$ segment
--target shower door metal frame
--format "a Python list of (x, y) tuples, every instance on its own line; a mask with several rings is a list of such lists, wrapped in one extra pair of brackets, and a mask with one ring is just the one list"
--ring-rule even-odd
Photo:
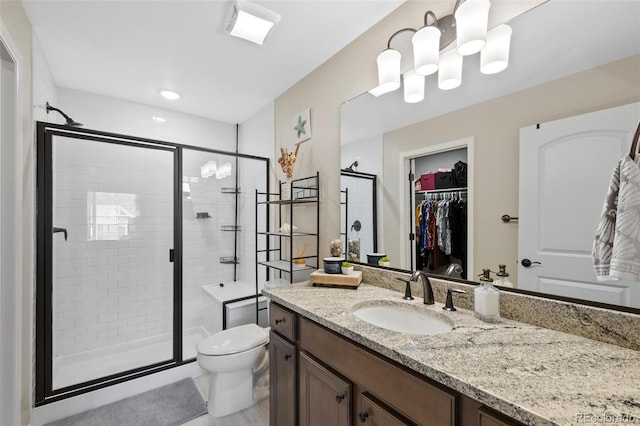
[[(183, 359), (182, 348), (182, 252), (182, 158), (184, 149), (247, 159), (265, 161), (265, 186), (269, 188), (269, 176), (270, 162), (268, 158), (169, 142), (94, 130), (77, 128), (45, 122), (36, 122), (36, 189), (37, 195), (36, 270), (35, 373), (35, 407), (64, 399), (193, 362), (195, 358)], [(52, 172), (53, 160), (53, 135), (78, 139), (173, 152), (174, 238), (173, 249), (167, 254), (174, 267), (173, 292), (173, 355), (172, 359), (133, 369), (58, 389), (53, 390), (52, 294), (53, 278), (52, 274), (53, 226), (52, 220), (53, 194)]]
[[(345, 169), (341, 169), (340, 176), (350, 177), (358, 179), (370, 180), (372, 187), (372, 195), (371, 193), (373, 209), (372, 215), (373, 227), (372, 233), (373, 239), (373, 251), (377, 253), (378, 247), (378, 225), (377, 186), (377, 175), (373, 174), (349, 170)], [(345, 214), (345, 243), (348, 243), (348, 235), (350, 231), (348, 228), (348, 197), (347, 195)]]

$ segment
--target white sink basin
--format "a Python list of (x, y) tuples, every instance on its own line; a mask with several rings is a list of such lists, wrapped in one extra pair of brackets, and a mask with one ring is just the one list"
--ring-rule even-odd
[(449, 332), (454, 326), (446, 319), (437, 317), (436, 315), (418, 311), (414, 309), (397, 306), (382, 305), (384, 306), (368, 306), (355, 309), (352, 313), (357, 317), (375, 326), (398, 332), (421, 335), (433, 335)]

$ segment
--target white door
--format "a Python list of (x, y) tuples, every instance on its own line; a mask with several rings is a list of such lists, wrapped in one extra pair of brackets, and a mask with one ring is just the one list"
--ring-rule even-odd
[[(626, 281), (598, 282), (594, 273), (591, 252), (596, 230), (614, 166), (629, 150), (640, 115), (640, 102), (520, 129), (519, 230), (518, 252), (519, 256), (518, 288), (619, 305), (640, 307), (640, 283)], [(532, 262), (530, 267), (523, 266), (527, 259)]]

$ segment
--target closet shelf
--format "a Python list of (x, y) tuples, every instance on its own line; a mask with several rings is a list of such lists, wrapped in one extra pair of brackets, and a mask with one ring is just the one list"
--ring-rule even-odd
[(415, 191), (416, 194), (434, 193), (451, 192), (465, 192), (467, 191), (467, 187), (455, 187), (453, 188), (442, 189), (428, 190), (423, 190)]

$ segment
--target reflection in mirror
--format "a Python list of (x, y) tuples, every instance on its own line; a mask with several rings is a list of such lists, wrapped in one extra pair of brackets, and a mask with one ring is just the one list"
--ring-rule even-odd
[[(521, 229), (523, 213), (521, 184), (532, 178), (522, 177), (522, 165), (533, 158), (522, 157), (521, 128), (551, 127), (550, 122), (640, 101), (640, 3), (619, 1), (605, 2), (556, 2), (552, 1), (513, 19), (512, 58), (509, 69), (495, 76), (483, 76), (466, 66), (462, 86), (454, 91), (438, 91), (435, 82), (427, 78), (425, 101), (410, 105), (403, 102), (402, 93), (395, 92), (375, 98), (366, 93), (342, 105), (341, 125), (343, 168), (354, 160), (351, 147), (373, 141), (380, 142), (379, 159), (382, 171), (376, 173), (380, 182), (379, 203), (380, 249), (399, 261), (392, 266), (412, 269), (408, 237), (411, 217), (407, 176), (411, 164), (402, 160), (426, 148), (465, 138), (473, 139), (474, 152), (469, 155), (469, 177), (474, 203), (469, 208), (469, 238), (473, 240), (469, 250), (470, 280), (486, 268), (498, 272), (499, 265), (505, 264), (511, 280), (517, 288), (622, 306), (640, 307), (640, 283), (614, 284), (608, 288), (586, 285), (586, 277), (594, 278), (593, 267), (587, 267), (580, 278), (545, 279), (544, 272), (551, 263), (535, 264), (527, 270), (520, 260), (539, 261), (539, 245), (534, 252), (519, 253), (518, 244), (522, 234), (518, 221), (504, 222), (500, 219), (505, 214), (520, 218)], [(587, 158), (582, 148), (588, 141), (577, 141), (579, 154), (564, 159), (567, 170), (575, 166), (590, 169), (595, 162), (610, 174), (616, 161), (628, 146), (637, 122), (638, 112), (635, 119), (618, 139), (618, 145), (607, 150), (608, 154)], [(571, 236), (547, 235), (561, 253), (575, 249), (577, 242), (592, 241), (609, 180), (608, 176), (594, 184), (580, 186), (580, 190), (597, 206), (588, 235)], [(568, 178), (554, 186), (550, 180), (548, 189), (554, 189), (554, 201), (540, 200), (547, 222), (572, 208), (571, 198), (575, 192)], [(588, 22), (599, 22), (604, 31), (595, 35)], [(575, 256), (590, 260), (590, 253), (581, 248)], [(585, 214), (572, 211), (567, 217), (582, 218)], [(538, 278), (525, 278), (535, 268)]]
[(411, 222), (415, 223), (415, 237), (409, 236), (411, 270), (417, 269), (435, 274), (466, 279), (468, 270), (467, 253), (467, 148), (458, 148), (437, 153), (417, 156), (410, 159), (412, 180), (409, 184)]
[(350, 167), (341, 171), (341, 219), (342, 227), (341, 236), (346, 257), (349, 261), (360, 262), (366, 262), (366, 253), (377, 252), (377, 210), (373, 207), (377, 205), (376, 196), (377, 179), (376, 175), (361, 172), (353, 171), (353, 163)]

